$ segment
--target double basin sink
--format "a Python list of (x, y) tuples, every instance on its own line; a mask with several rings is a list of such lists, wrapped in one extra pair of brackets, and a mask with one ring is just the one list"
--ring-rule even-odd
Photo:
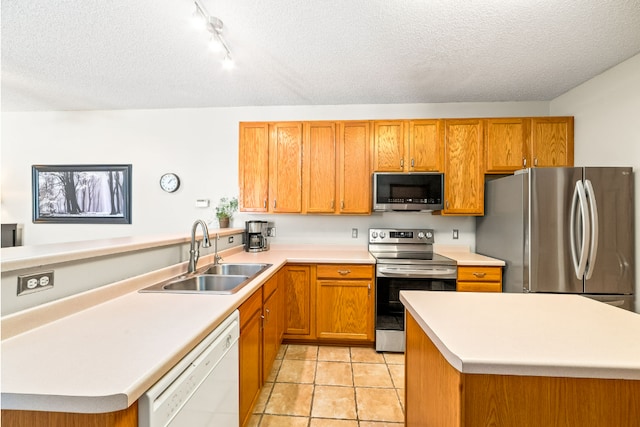
[(162, 282), (141, 290), (141, 292), (195, 293), (214, 294), (234, 294), (244, 286), (268, 268), (273, 264), (247, 263), (230, 263), (228, 264), (214, 264), (207, 266), (204, 270), (188, 275)]

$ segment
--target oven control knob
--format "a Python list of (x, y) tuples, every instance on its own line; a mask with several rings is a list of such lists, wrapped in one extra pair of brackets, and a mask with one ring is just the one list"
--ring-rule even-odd
[(382, 231), (379, 233), (380, 237), (380, 238), (384, 239), (386, 237), (386, 233), (383, 231)]
[(418, 233), (418, 237), (419, 239), (423, 239), (425, 236), (424, 231), (423, 233), (422, 231)]
[(433, 237), (433, 233), (429, 231), (426, 233), (426, 237), (429, 239), (431, 239)]
[(371, 233), (371, 237), (375, 239), (376, 238), (378, 237), (378, 232), (374, 231)]

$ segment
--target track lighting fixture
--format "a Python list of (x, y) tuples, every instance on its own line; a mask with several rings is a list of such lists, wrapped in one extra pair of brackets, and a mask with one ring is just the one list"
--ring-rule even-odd
[(231, 52), (223, 36), (223, 22), (218, 18), (210, 15), (198, 0), (194, 0), (196, 9), (194, 15), (200, 27), (205, 29), (211, 34), (210, 45), (211, 49), (216, 52), (221, 52), (225, 54), (222, 61), (224, 69), (229, 69), (235, 67), (231, 56)]

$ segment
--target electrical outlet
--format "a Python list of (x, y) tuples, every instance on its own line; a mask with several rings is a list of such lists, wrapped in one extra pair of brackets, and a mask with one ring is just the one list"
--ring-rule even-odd
[(352, 238), (357, 238), (358, 236), (358, 229), (356, 228), (352, 228), (351, 234)]
[(19, 296), (52, 288), (54, 284), (54, 271), (47, 271), (31, 274), (18, 276), (18, 280), (17, 295)]
[(457, 229), (453, 229), (453, 239), (458, 239), (459, 237), (459, 230)]
[(267, 236), (272, 237), (276, 237), (276, 227), (268, 227), (267, 230)]
[(229, 236), (228, 239), (228, 243), (233, 243), (234, 241), (234, 236)]

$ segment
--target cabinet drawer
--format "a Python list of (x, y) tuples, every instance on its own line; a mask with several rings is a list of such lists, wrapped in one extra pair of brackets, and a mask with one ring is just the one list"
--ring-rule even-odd
[(368, 279), (373, 279), (373, 265), (355, 265), (325, 264), (323, 265), (317, 265), (317, 272), (316, 277), (321, 278), (353, 279), (355, 278)]
[(456, 290), (459, 292), (501, 292), (501, 282), (462, 282), (458, 281), (457, 283)]
[(269, 279), (264, 283), (262, 287), (263, 291), (263, 300), (266, 301), (277, 288), (278, 286), (278, 275), (276, 274)]
[(458, 267), (458, 281), (478, 281), (497, 282), (501, 281), (501, 267)]
[(254, 292), (251, 297), (241, 304), (239, 308), (240, 322), (241, 331), (256, 312), (262, 312), (262, 288), (260, 288)]

